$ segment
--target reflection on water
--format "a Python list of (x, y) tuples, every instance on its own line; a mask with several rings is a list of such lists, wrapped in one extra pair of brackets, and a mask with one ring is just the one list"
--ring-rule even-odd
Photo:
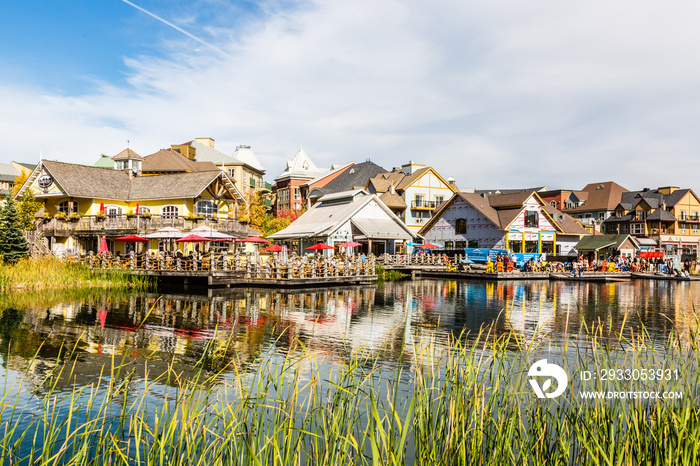
[[(61, 351), (75, 346), (80, 362), (76, 370), (76, 382), (87, 381), (99, 374), (101, 366), (114, 357), (146, 365), (153, 371), (164, 370), (168, 364), (181, 371), (193, 371), (196, 362), (206, 355), (235, 356), (243, 362), (253, 363), (262, 352), (295, 352), (300, 345), (334, 359), (360, 349), (374, 352), (384, 361), (395, 362), (402, 351), (410, 355), (414, 346), (434, 345), (443, 348), (450, 337), (468, 332), (465, 338), (472, 338), (484, 326), (492, 325), (497, 334), (513, 330), (527, 341), (560, 340), (566, 334), (575, 341), (586, 328), (596, 327), (605, 336), (615, 337), (625, 320), (625, 333), (635, 331), (643, 324), (654, 338), (662, 341), (672, 331), (682, 334), (695, 327), (700, 282), (633, 281), (625, 283), (602, 284), (571, 282), (497, 282), (438, 280), (416, 280), (385, 283), (377, 287), (330, 288), (311, 291), (286, 291), (261, 289), (221, 290), (212, 296), (189, 294), (136, 294), (124, 296), (96, 295), (46, 308), (4, 309), (0, 318), (0, 341), (5, 355), (1, 359), (6, 370), (19, 369), (26, 373), (41, 372), (52, 365)], [(36, 353), (37, 358), (30, 367), (29, 362)]]

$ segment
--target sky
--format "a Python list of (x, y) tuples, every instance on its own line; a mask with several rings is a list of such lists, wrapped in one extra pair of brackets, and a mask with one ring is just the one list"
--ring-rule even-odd
[(102, 153), (113, 156), (128, 146), (143, 156), (197, 137), (213, 137), (218, 150), (231, 155), (238, 144), (250, 145), (266, 169), (266, 181), (272, 181), (301, 146), (317, 166), (370, 160), (390, 170), (411, 160), (433, 166), (444, 177), (454, 177), (459, 187), (485, 189), (534, 187), (579, 189), (589, 183), (614, 180), (630, 190), (671, 185), (700, 190), (700, 49), (700, 2), (578, 1), (365, 0), (341, 1), (270, 0), (256, 1), (192, 0), (0, 0), (0, 61), (0, 136), (4, 146), (0, 162), (35, 162), (42, 158), (92, 165)]

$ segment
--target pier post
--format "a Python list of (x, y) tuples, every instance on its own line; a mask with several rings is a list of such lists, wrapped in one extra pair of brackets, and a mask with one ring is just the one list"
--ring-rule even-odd
[(129, 253), (130, 257), (130, 269), (133, 270), (135, 269), (135, 262), (134, 251), (130, 251)]

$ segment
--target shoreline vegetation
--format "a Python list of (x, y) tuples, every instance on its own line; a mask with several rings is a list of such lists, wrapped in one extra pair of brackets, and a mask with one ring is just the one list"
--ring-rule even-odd
[(375, 272), (378, 278), (377, 279), (378, 282), (389, 281), (398, 281), (408, 276), (401, 272), (394, 270), (387, 270), (384, 266), (376, 265), (375, 268)]
[[(536, 464), (559, 465), (697, 464), (700, 453), (700, 415), (697, 329), (689, 335), (671, 334), (662, 345), (638, 326), (610, 341), (591, 328), (584, 348), (566, 341), (557, 349), (540, 339), (527, 344), (515, 333), (496, 337), (487, 330), (465, 344), (464, 334), (454, 339), (449, 350), (438, 355), (434, 347), (405, 345), (404, 362), (388, 367), (364, 350), (350, 351), (344, 359), (330, 363), (298, 341), (296, 352), (261, 354), (256, 367), (246, 367), (236, 356), (234, 341), (212, 343), (205, 348), (196, 375), (187, 378), (170, 369), (162, 374), (136, 372), (125, 356), (108, 367), (90, 385), (80, 386), (61, 383), (73, 379), (75, 352), (68, 348), (32, 390), (35, 409), (30, 411), (17, 395), (26, 381), (3, 387), (1, 417), (0, 464), (88, 464), (269, 465), (378, 465), (467, 465)], [(582, 400), (570, 389), (557, 399), (536, 399), (528, 383), (528, 366), (544, 353), (559, 360), (570, 375), (576, 368), (673, 367), (683, 373), (682, 388), (685, 392), (682, 403), (596, 400)], [(591, 381), (591, 388), (600, 388), (601, 381)]]
[(100, 270), (93, 270), (82, 264), (65, 263), (54, 257), (42, 257), (40, 258), (24, 258), (13, 264), (0, 264), (0, 292), (5, 293), (55, 289), (86, 289), (90, 288), (111, 289), (127, 289), (146, 290), (151, 284), (152, 280), (147, 277), (132, 275), (116, 271), (104, 272)]

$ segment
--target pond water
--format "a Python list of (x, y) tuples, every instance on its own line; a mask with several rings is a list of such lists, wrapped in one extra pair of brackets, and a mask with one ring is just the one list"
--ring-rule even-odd
[(332, 361), (357, 350), (369, 351), (388, 364), (395, 363), (402, 353), (411, 355), (414, 348), (429, 345), (445, 349), (451, 338), (475, 339), (481, 327), (490, 326), (492, 334), (516, 331), (526, 342), (560, 341), (566, 337), (585, 346), (585, 330), (597, 329), (604, 338), (617, 338), (618, 333), (631, 334), (644, 326), (654, 340), (663, 343), (670, 333), (683, 335), (697, 326), (696, 310), (700, 309), (700, 282), (633, 281), (607, 284), (572, 282), (527, 281), (487, 282), (485, 281), (425, 280), (386, 282), (375, 286), (305, 290), (233, 289), (182, 293), (168, 292), (131, 294), (90, 293), (64, 302), (3, 309), (0, 318), (1, 375), (23, 373), (31, 381), (53, 366), (61, 352), (74, 351), (78, 361), (72, 383), (89, 383), (100, 374), (101, 367), (114, 358), (148, 366), (151, 371), (165, 371), (169, 364), (183, 373), (194, 372), (194, 364), (202, 358), (207, 347), (227, 352), (252, 365), (261, 353), (287, 353), (304, 347)]

